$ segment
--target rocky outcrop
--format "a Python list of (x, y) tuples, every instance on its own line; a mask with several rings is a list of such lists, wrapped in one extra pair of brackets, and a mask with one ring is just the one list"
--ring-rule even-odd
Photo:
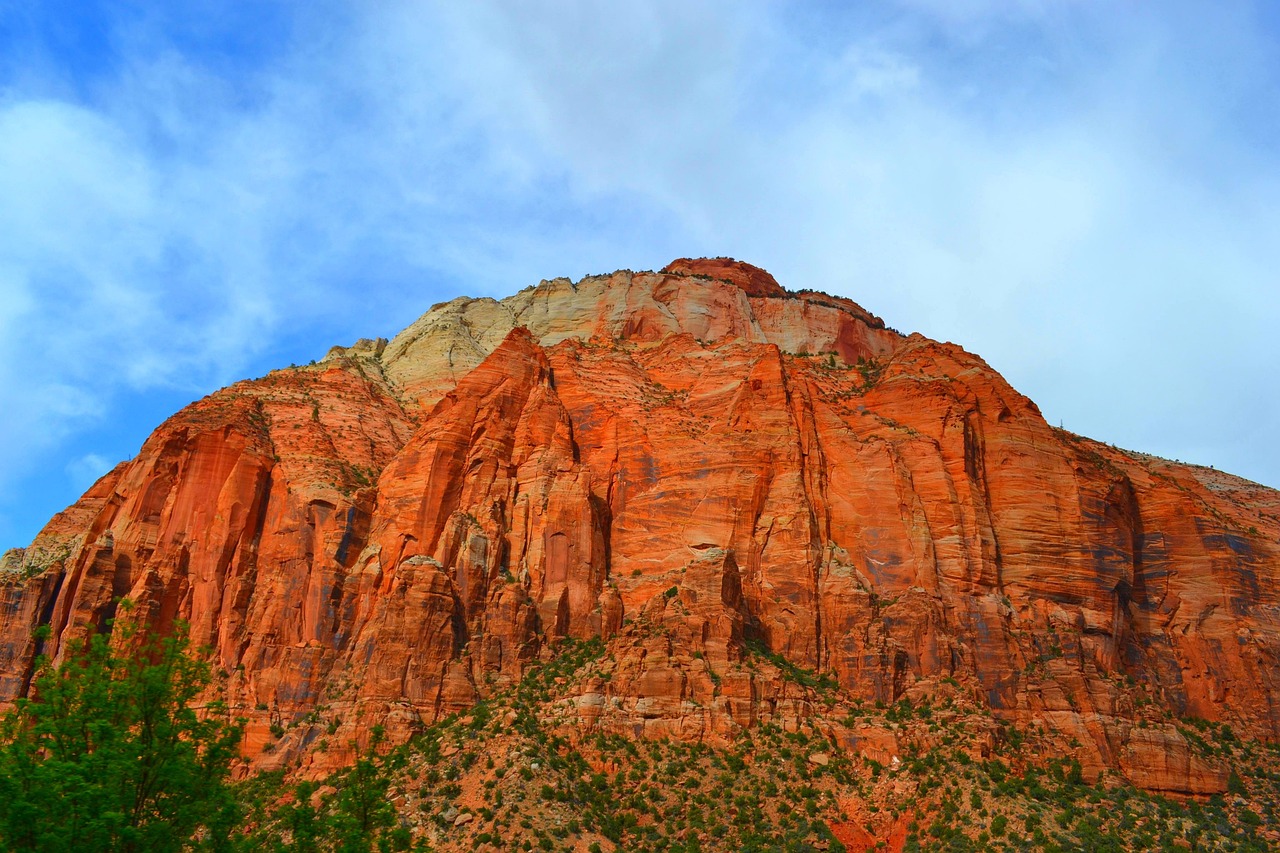
[(388, 377), (428, 409), (486, 358), (515, 327), (525, 327), (542, 346), (550, 347), (567, 340), (653, 344), (682, 334), (707, 343), (735, 339), (758, 344), (772, 343), (785, 352), (808, 354), (833, 353), (848, 363), (884, 356), (893, 350), (902, 336), (884, 328), (884, 323), (849, 300), (811, 292), (787, 293), (765, 271), (729, 261), (678, 261), (661, 274), (624, 271), (574, 282), (564, 278), (546, 281), (502, 300), (461, 298), (436, 306), (389, 342), (380, 353)]
[[(1223, 788), (1226, 774), (1179, 732), (1180, 718), (1207, 718), (1259, 738), (1280, 735), (1280, 495), (1225, 474), (1129, 453), (1056, 429), (982, 360), (954, 345), (898, 334), (851, 301), (812, 292), (787, 293), (764, 270), (722, 259), (676, 262), (663, 271), (547, 281), (501, 301), (460, 299), (436, 307), (392, 340), (335, 349), (322, 363), (235, 385), (180, 412), (8, 563), (0, 595), (0, 693), (9, 700), (26, 690), (34, 653), (60, 654), (74, 638), (106, 626), (122, 596), (135, 602), (130, 616), (167, 631), (180, 621), (226, 676), (218, 687), (251, 724), (244, 749), (263, 767), (304, 758), (318, 768), (346, 761), (350, 742), (380, 723), (396, 738), (508, 685), (558, 636), (606, 638), (613, 676), (585, 688), (574, 713), (580, 724), (644, 736), (720, 739), (765, 720), (794, 726), (816, 699), (803, 683), (751, 668), (748, 646), (838, 686), (838, 701), (918, 699), (959, 691), (1010, 724), (1038, 729), (1092, 772), (1116, 770), (1151, 790), (1202, 794)], [(31, 638), (41, 623), (52, 629), (43, 650)]]
[(693, 259), (681, 258), (663, 268), (662, 273), (726, 282), (738, 287), (751, 297), (785, 297), (787, 293), (770, 273), (753, 265), (727, 258), (703, 259)]

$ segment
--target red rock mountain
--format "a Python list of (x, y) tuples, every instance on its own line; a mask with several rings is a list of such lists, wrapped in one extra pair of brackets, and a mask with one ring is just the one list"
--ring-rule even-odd
[[(180, 619), (226, 677), (219, 688), (250, 722), (244, 750), (263, 768), (302, 761), (318, 771), (348, 761), (350, 749), (314, 749), (322, 732), (338, 745), (381, 723), (398, 739), (515, 681), (557, 636), (606, 637), (614, 675), (586, 686), (568, 712), (579, 724), (635, 735), (717, 741), (764, 720), (792, 725), (812, 714), (814, 698), (795, 685), (744, 664), (747, 643), (839, 681), (842, 696), (880, 701), (960, 693), (1014, 724), (1032, 727), (1093, 770), (1109, 767), (1149, 790), (1196, 794), (1224, 790), (1227, 770), (1198, 754), (1160, 711), (1230, 723), (1242, 736), (1280, 738), (1280, 493), (1216, 471), (1124, 451), (1057, 429), (982, 360), (957, 346), (895, 332), (853, 302), (813, 291), (788, 292), (760, 268), (720, 259), (677, 261), (662, 271), (546, 281), (503, 300), (461, 298), (436, 306), (394, 339), (334, 349), (323, 362), (232, 385), (179, 412), (23, 549), (7, 554), (0, 587), (0, 700), (26, 692), (37, 652), (59, 655), (73, 639), (104, 626), (123, 596), (135, 602), (129, 617), (169, 631)], [(874, 749), (875, 733), (851, 734), (850, 749)], [(42, 648), (32, 637), (40, 624), (52, 629)], [(274, 725), (288, 732), (265, 753)]]

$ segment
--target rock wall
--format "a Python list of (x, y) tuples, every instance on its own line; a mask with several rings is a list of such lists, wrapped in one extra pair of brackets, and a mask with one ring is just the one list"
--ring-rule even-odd
[[(983, 360), (953, 345), (899, 334), (850, 301), (813, 292), (787, 293), (763, 270), (725, 260), (676, 262), (663, 272), (548, 281), (501, 301), (459, 299), (436, 307), (390, 342), (335, 349), (325, 361), (231, 386), (177, 414), (22, 551), (9, 554), (0, 581), (0, 699), (25, 693), (36, 653), (58, 656), (87, 631), (104, 629), (122, 596), (135, 602), (129, 617), (169, 631), (179, 619), (224, 675), (217, 689), (250, 721), (244, 750), (263, 768), (304, 760), (319, 769), (348, 761), (351, 742), (379, 723), (399, 738), (512, 682), (558, 636), (605, 636), (616, 663), (612, 680), (589, 686), (575, 710), (581, 723), (644, 736), (727, 739), (742, 725), (804, 719), (812, 694), (746, 664), (747, 644), (839, 682), (841, 701), (915, 699), (958, 689), (1017, 726), (1038, 726), (1092, 769), (1114, 769), (1151, 790), (1199, 794), (1223, 789), (1227, 770), (1196, 757), (1168, 714), (1228, 722), (1242, 735), (1280, 737), (1280, 494), (1225, 474), (1126, 452), (1053, 428)], [(43, 645), (32, 638), (38, 624), (51, 627)]]

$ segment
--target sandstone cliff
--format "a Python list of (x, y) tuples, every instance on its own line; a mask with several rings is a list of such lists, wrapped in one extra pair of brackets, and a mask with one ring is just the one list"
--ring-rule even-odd
[[(851, 301), (811, 291), (787, 292), (764, 270), (727, 260), (679, 260), (663, 271), (547, 281), (502, 300), (460, 298), (435, 307), (390, 342), (335, 349), (323, 362), (231, 386), (181, 411), (6, 564), (0, 580), (0, 700), (24, 694), (35, 653), (60, 654), (75, 637), (103, 628), (123, 596), (136, 603), (130, 616), (167, 631), (180, 619), (225, 676), (218, 688), (250, 722), (244, 750), (261, 768), (303, 762), (317, 771), (349, 760), (350, 742), (378, 723), (399, 739), (514, 682), (556, 636), (605, 637), (610, 665), (575, 701), (572, 724), (584, 729), (722, 742), (760, 721), (795, 726), (815, 713), (815, 691), (779, 674), (792, 666), (838, 685), (838, 702), (958, 695), (1078, 756), (1087, 772), (1113, 769), (1148, 790), (1200, 794), (1224, 790), (1229, 769), (1193, 751), (1175, 719), (1226, 721), (1241, 735), (1280, 738), (1280, 493), (1217, 472), (1126, 452), (1048, 426), (1037, 409), (979, 358), (954, 345), (896, 333)], [(892, 732), (849, 731), (849, 750), (893, 754)], [(43, 647), (32, 638), (39, 624), (52, 629)], [(753, 648), (774, 665), (750, 665)]]

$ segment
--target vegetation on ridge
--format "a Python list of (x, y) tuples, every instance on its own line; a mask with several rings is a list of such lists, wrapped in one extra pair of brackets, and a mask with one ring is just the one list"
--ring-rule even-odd
[[(1090, 780), (1077, 760), (1039, 756), (1035, 733), (1004, 728), (956, 698), (874, 705), (834, 697), (839, 688), (756, 644), (751, 658), (824, 699), (815, 718), (787, 730), (770, 722), (742, 732), (728, 745), (640, 739), (603, 728), (587, 731), (566, 722), (584, 678), (595, 677), (607, 651), (602, 641), (563, 641), (517, 685), (425, 730), (408, 744), (389, 749), (377, 728), (353, 765), (323, 781), (290, 780), (277, 771), (230, 783), (240, 726), (218, 705), (195, 706), (211, 681), (208, 667), (189, 656), (181, 640), (144, 639), (122, 624), (111, 637), (95, 634), (55, 668), (44, 661), (33, 700), (24, 700), (3, 719), (0, 772), (0, 843), (13, 850), (164, 850), (373, 851), (416, 850), (607, 851), (831, 851), (873, 848), (887, 836), (904, 850), (1267, 850), (1280, 841), (1280, 748), (1241, 740), (1227, 727), (1188, 719), (1180, 729), (1198, 751), (1229, 761), (1234, 768), (1227, 794), (1196, 803), (1151, 796), (1110, 775)], [(890, 764), (859, 750), (858, 734), (875, 731), (911, 732)]]

